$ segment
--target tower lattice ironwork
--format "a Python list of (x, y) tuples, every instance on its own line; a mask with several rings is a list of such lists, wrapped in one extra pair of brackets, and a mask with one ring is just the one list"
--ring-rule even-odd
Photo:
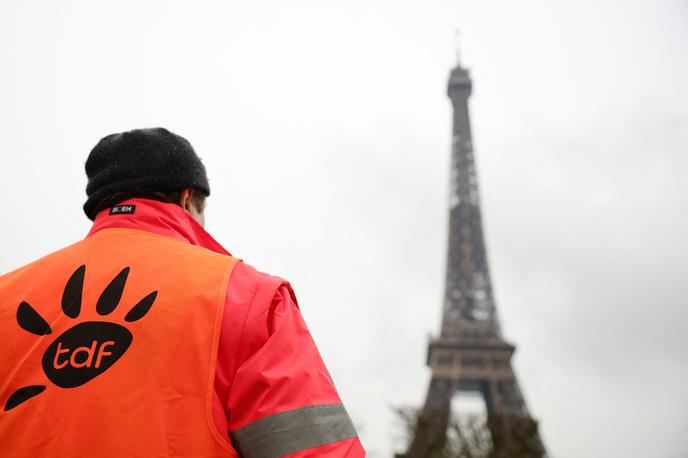
[[(477, 174), (472, 142), (468, 104), (472, 89), (472, 81), (468, 71), (459, 64), (451, 71), (448, 83), (448, 94), (453, 106), (453, 114), (449, 238), (445, 292), (440, 336), (430, 341), (427, 358), (432, 374), (426, 399), (413, 440), (405, 456), (409, 458), (428, 458), (435, 455), (445, 445), (452, 398), (457, 391), (476, 391), (481, 394), (485, 402), (491, 436), (508, 445), (516, 440), (514, 425), (532, 422), (511, 363), (515, 347), (502, 338), (491, 285), (483, 233)], [(536, 444), (527, 455), (540, 458), (546, 454), (536, 431), (530, 440)]]

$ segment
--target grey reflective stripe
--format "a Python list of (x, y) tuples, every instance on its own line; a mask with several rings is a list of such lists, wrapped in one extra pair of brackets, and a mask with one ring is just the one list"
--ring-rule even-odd
[(284, 412), (259, 419), (231, 433), (233, 443), (243, 458), (275, 458), (294, 452), (351, 438), (357, 437), (356, 431), (350, 418), (343, 405), (339, 404), (331, 405), (315, 405)]

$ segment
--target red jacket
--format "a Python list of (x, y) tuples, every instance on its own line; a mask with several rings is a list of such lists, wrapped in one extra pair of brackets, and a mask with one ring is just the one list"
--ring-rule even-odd
[[(226, 432), (241, 456), (255, 458), (287, 455), (294, 458), (321, 457), (364, 457), (365, 452), (342, 405), (333, 383), (299, 311), (293, 291), (285, 280), (259, 272), (240, 260), (230, 277), (220, 338), (214, 387), (213, 416), (218, 429)], [(230, 254), (221, 246), (179, 206), (145, 199), (132, 199), (119, 204), (135, 205), (134, 213), (110, 214), (109, 209), (98, 213), (89, 235), (106, 228), (125, 228), (142, 230), (184, 241), (223, 254)]]

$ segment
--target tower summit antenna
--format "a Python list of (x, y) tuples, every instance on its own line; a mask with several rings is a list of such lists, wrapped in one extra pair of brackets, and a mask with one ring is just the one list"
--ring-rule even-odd
[(454, 29), (455, 52), (457, 66), (460, 62), (461, 63), (460, 35), (460, 30), (458, 29)]

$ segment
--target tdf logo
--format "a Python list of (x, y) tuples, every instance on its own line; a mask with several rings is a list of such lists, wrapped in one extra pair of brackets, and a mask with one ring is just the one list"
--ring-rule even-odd
[(44, 354), (42, 362), (43, 370), (52, 383), (63, 388), (71, 388), (79, 386), (91, 380), (111, 367), (128, 350), (133, 338), (131, 332), (119, 324), (107, 322), (84, 322), (68, 330), (50, 345)]
[[(57, 342), (58, 344), (53, 362), (53, 367), (56, 369), (62, 369), (68, 364), (75, 368), (91, 367), (92, 365), (94, 354), (98, 344), (98, 340), (93, 340), (91, 347), (78, 347), (71, 353), (71, 357), (67, 356), (63, 362), (59, 362), (60, 355), (63, 353), (69, 354), (71, 350), (68, 348), (62, 349), (62, 342)], [(113, 354), (105, 349), (116, 344), (112, 340), (104, 342), (99, 348), (95, 364), (95, 368), (99, 368), (102, 360), (103, 356), (110, 356)], [(82, 362), (77, 362), (77, 355), (84, 352), (85, 356), (85, 360)]]
[[(74, 388), (84, 384), (106, 371), (120, 359), (132, 344), (133, 334), (123, 325), (107, 321), (87, 321), (79, 323), (68, 329), (55, 339), (48, 347), (42, 357), (42, 367), (45, 374), (52, 383), (62, 388)], [(61, 306), (63, 314), (72, 319), (77, 319), (81, 311), (81, 303), (86, 266), (82, 265), (71, 275), (64, 289)], [(113, 312), (119, 304), (130, 269), (126, 267), (119, 272), (100, 295), (96, 305), (96, 313), (104, 317)], [(41, 336), (51, 334), (52, 328), (28, 302), (21, 302), (17, 311), (17, 320), (20, 327), (29, 332)], [(5, 412), (13, 408), (44, 391), (47, 385), (28, 385), (20, 388), (13, 392), (4, 405)], [(157, 296), (157, 291), (153, 291), (138, 302), (126, 315), (124, 320), (130, 323), (139, 320), (149, 311)]]

